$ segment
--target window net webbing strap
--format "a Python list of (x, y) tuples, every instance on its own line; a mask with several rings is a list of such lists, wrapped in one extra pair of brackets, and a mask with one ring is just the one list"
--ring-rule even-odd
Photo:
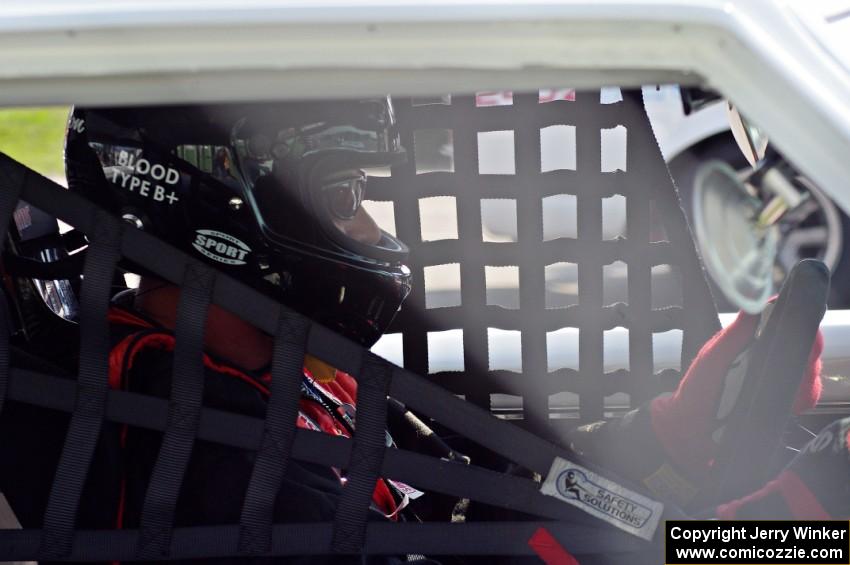
[[(466, 497), (493, 505), (517, 510), (538, 516), (594, 524), (595, 519), (540, 493), (538, 483), (524, 478), (500, 473), (473, 465), (459, 464), (401, 449), (386, 449), (380, 474), (417, 485), (427, 490), (457, 497)], [(258, 450), (263, 442), (263, 420), (209, 408), (202, 408), (197, 439), (250, 450)], [(74, 381), (13, 367), (9, 399), (66, 412), (73, 411)], [(105, 417), (110, 421), (153, 430), (166, 429), (168, 406), (166, 400), (141, 394), (117, 390), (109, 390)], [(351, 441), (343, 438), (297, 430), (294, 435), (292, 456), (301, 461), (340, 468), (347, 466), (351, 453)], [(482, 419), (477, 425), (484, 425)]]
[(80, 349), (79, 372), (76, 384), (74, 409), (44, 516), (44, 536), (42, 540), (41, 552), (44, 558), (61, 558), (70, 552), (80, 500), (93, 456), (103, 426), (108, 387), (108, 355), (111, 348), (107, 313), (111, 297), (113, 275), (120, 256), (121, 236), (126, 224), (100, 210), (90, 208), (91, 240), (82, 275), (86, 282), (83, 287), (80, 304)]
[(138, 557), (144, 559), (153, 559), (168, 555), (178, 498), (197, 434), (203, 400), (205, 370), (202, 362), (205, 324), (216, 276), (216, 271), (198, 262), (190, 262), (186, 266), (182, 281), (175, 328), (175, 344), (167, 425), (152, 473), (142, 509)]
[(357, 423), (349, 462), (347, 483), (340, 498), (335, 515), (333, 545), (334, 550), (341, 553), (359, 553), (364, 546), (367, 520), (373, 491), (378, 480), (386, 445), (387, 399), (392, 371), (391, 365), (382, 359), (366, 355), (360, 372), (374, 376), (366, 381), (358, 381), (357, 400), (358, 404)]
[[(0, 192), (0, 234), (7, 233), (12, 214), (16, 207), (24, 182), (24, 177), (29, 174), (29, 169), (23, 168), (13, 171), (5, 171), (6, 176), (2, 181), (7, 185), (7, 189)], [(9, 368), (9, 324), (0, 324), (0, 413), (2, 413), (8, 388)], [(0, 289), (0, 316), (5, 320), (9, 320), (5, 293)], [(6, 236), (0, 240), (0, 253), (4, 249), (6, 242)], [(20, 178), (14, 176), (19, 174)]]
[[(438, 104), (406, 100), (397, 102), (402, 143), (413, 157), (392, 169), (392, 176), (370, 181), (368, 198), (393, 204), (397, 235), (410, 246), (414, 288), (389, 332), (402, 332), (404, 366), (484, 408), (498, 408), (491, 400), (508, 394), (521, 409), (521, 424), (540, 434), (548, 434), (559, 396), (576, 394), (581, 422), (601, 419), (606, 397), (625, 392), (632, 407), (675, 385), (680, 372), (668, 368), (656, 374), (652, 346), (662, 332), (682, 331), (681, 366), (685, 368), (700, 346), (719, 326), (713, 304), (679, 201), (637, 92), (625, 92), (621, 101), (603, 104), (599, 92), (576, 92), (572, 100), (541, 101), (537, 93), (513, 95), (510, 105), (486, 106), (480, 97), (453, 97)], [(438, 332), (462, 332), (462, 362), (457, 370), (433, 366)], [(606, 331), (623, 327), (628, 333), (627, 368), (606, 369)], [(440, 298), (440, 288), (429, 288), (429, 274), (459, 262), (460, 286), (457, 299)], [(456, 234), (433, 233), (434, 219), (425, 211), (440, 201), (449, 197), (455, 205), (443, 204), (457, 220)], [(516, 233), (494, 239), (488, 219), (495, 204), (515, 217)], [(520, 336), (518, 367), (499, 367), (500, 349), (511, 332)], [(438, 170), (423, 144), (443, 131), (442, 153), (452, 152), (453, 163)], [(577, 333), (578, 360), (575, 366), (559, 366), (555, 349), (571, 347), (558, 339)], [(516, 272), (515, 296), (497, 286), (499, 268)], [(552, 146), (564, 154), (573, 146), (575, 154), (573, 163), (553, 164)], [(625, 142), (626, 163), (612, 163), (613, 140)], [(612, 288), (611, 275), (623, 270), (626, 289)], [(602, 226), (619, 222), (622, 214), (626, 231), (615, 235)], [(664, 294), (671, 284), (678, 287), (682, 299), (665, 301)], [(548, 223), (577, 226), (572, 235)], [(576, 291), (558, 292), (558, 285), (578, 287)], [(510, 164), (493, 163), (496, 152)], [(550, 209), (564, 210), (562, 217), (551, 217)], [(573, 279), (556, 277), (559, 272), (571, 272)], [(499, 143), (508, 143), (509, 149), (498, 153)]]
[[(659, 556), (660, 546), (652, 548), (636, 537), (611, 535), (610, 530), (556, 522), (525, 521), (458, 524), (368, 522), (366, 529), (366, 545), (372, 555), (404, 555), (411, 552), (430, 555), (535, 555), (527, 542), (537, 529), (544, 527), (577, 558), (604, 553), (616, 554), (629, 562), (636, 561), (627, 554), (652, 550)], [(190, 559), (237, 556), (238, 525), (185, 528), (176, 528), (172, 536), (172, 558)], [(136, 561), (135, 548), (138, 536), (138, 530), (81, 530), (76, 532), (74, 547), (67, 559), (75, 561)], [(332, 525), (324, 523), (276, 524), (272, 531), (272, 547), (264, 556), (331, 555)], [(37, 554), (40, 532), (35, 530), (3, 531), (0, 543), (3, 559), (23, 561)]]
[(263, 432), (243, 506), (240, 521), (239, 550), (251, 555), (266, 552), (271, 549), (274, 505), (293, 449), (300, 394), (300, 384), (303, 373), (303, 354), (305, 350), (309, 326), (306, 320), (282, 308), (273, 350), (270, 388), (271, 394), (269, 399)]

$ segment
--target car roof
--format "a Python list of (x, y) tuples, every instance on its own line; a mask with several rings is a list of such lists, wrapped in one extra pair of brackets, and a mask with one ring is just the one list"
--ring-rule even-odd
[(588, 88), (614, 84), (624, 86), (675, 82), (715, 87), (735, 102), (746, 116), (764, 127), (776, 146), (850, 212), (850, 160), (850, 73), (822, 38), (827, 22), (823, 14), (808, 16), (798, 3), (762, 0), (537, 0), (526, 2), (483, 0), (284, 1), (280, 0), (27, 1), (8, 0), (0, 5), (0, 105), (185, 103), (190, 102), (362, 96), (390, 92), (401, 95), (556, 86)]

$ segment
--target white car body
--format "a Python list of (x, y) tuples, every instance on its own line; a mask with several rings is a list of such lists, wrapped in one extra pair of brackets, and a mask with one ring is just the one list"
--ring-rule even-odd
[(846, 210), (850, 208), (850, 191), (844, 190), (850, 135), (850, 74), (825, 20), (794, 9), (792, 3), (779, 1), (671, 0), (539, 0), (534, 2), (468, 1), (248, 1), (42, 2), (11, 0), (0, 6), (0, 101), (5, 104), (112, 103), (257, 99), (270, 96), (291, 98), (371, 94), (388, 91), (401, 94), (531, 88), (567, 82), (574, 88), (646, 84), (703, 83), (729, 94), (744, 114), (764, 126), (773, 143)]
[(678, 86), (663, 85), (656, 88), (647, 86), (643, 89), (645, 105), (652, 124), (653, 130), (665, 161), (669, 162), (684, 151), (716, 135), (730, 130), (727, 112), (723, 103), (719, 102), (713, 103), (704, 108), (686, 115), (682, 106)]

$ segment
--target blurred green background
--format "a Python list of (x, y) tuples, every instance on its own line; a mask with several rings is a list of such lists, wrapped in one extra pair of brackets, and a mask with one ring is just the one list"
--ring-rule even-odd
[(47, 108), (31, 108), (0, 110), (0, 150), (42, 174), (53, 178), (64, 177), (63, 155), (64, 133), (69, 107), (51, 107)]

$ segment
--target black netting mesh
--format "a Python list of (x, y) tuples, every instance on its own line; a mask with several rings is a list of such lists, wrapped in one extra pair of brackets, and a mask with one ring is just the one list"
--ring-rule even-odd
[[(681, 329), (681, 357), (676, 364), (685, 368), (697, 349), (718, 327), (715, 310), (675, 191), (637, 92), (604, 96), (594, 90), (547, 101), (536, 92), (501, 96), (502, 105), (485, 105), (483, 96), (456, 96), (433, 100), (396, 100), (403, 143), (412, 158), (370, 184), (368, 199), (392, 203), (397, 235), (410, 246), (414, 288), (390, 332), (402, 332), (404, 366), (484, 408), (521, 407), (524, 423), (534, 427), (558, 415), (559, 405), (578, 404), (582, 422), (603, 417), (606, 397), (635, 406), (674, 384), (680, 375), (675, 368), (660, 369), (653, 362), (653, 344), (677, 336), (663, 333)], [(440, 350), (439, 332), (453, 331), (455, 343), (462, 333), (462, 365), (455, 370), (435, 370), (434, 358), (450, 354)], [(430, 271), (439, 274), (441, 269), (461, 282), (454, 295), (434, 286)], [(607, 361), (618, 341), (628, 349), (626, 366), (612, 369)], [(512, 347), (519, 349), (521, 361), (505, 369), (498, 361)], [(625, 143), (625, 163), (617, 162), (616, 152)]]
[[(19, 196), (94, 238), (85, 258), (79, 375), (76, 380), (39, 372), (47, 369), (10, 356), (9, 344), (0, 334), (0, 409), (6, 400), (73, 414), (42, 521), (38, 515), (21, 530), (0, 530), (0, 556), (4, 559), (138, 560), (260, 555), (351, 554), (449, 554), (532, 555), (529, 539), (542, 524), (577, 556), (647, 551), (661, 540), (647, 543), (540, 492), (540, 484), (529, 478), (385, 446), (386, 398), (388, 394), (495, 454), (537, 475), (545, 475), (558, 457), (602, 473), (593, 463), (544, 438), (565, 394), (578, 395), (581, 420), (603, 417), (606, 397), (624, 392), (633, 406), (676, 382), (678, 371), (657, 371), (652, 344), (659, 334), (681, 330), (681, 367), (719, 325), (687, 225), (637, 94), (602, 102), (598, 91), (563, 100), (541, 103), (538, 93), (512, 96), (511, 105), (476, 106), (476, 97), (455, 97), (447, 104), (399, 103), (402, 140), (413, 158), (370, 185), (370, 199), (392, 205), (397, 235), (411, 246), (414, 290), (391, 331), (401, 335), (405, 369), (397, 368), (329, 330), (314, 323), (147, 234), (105, 216), (103, 211), (0, 154), (0, 224), (7, 221)], [(280, 435), (287, 399), (268, 409), (266, 421), (200, 405), (199, 356), (204, 313), (210, 301), (237, 313), (277, 339), (298, 363), (284, 366), (277, 354), (274, 371), (296, 371), (305, 351), (358, 378), (360, 390), (358, 425), (353, 440), (296, 429), (294, 437)], [(239, 524), (174, 528), (174, 510), (187, 459), (197, 439), (260, 452), (252, 482), (278, 485), (288, 458), (350, 471), (332, 522), (276, 524), (268, 497), (249, 495)], [(106, 387), (104, 366), (109, 351), (105, 318), (111, 278), (119, 254), (182, 288), (176, 333), (174, 385), (169, 400)], [(77, 518), (80, 498), (103, 420), (166, 432), (146, 496), (151, 502), (136, 530), (78, 530)], [(425, 489), (541, 517), (539, 522), (514, 521), (455, 524), (382, 523), (367, 520), (369, 499), (378, 476), (393, 477)], [(471, 405), (494, 409), (500, 394), (521, 401), (523, 423), (538, 433), (529, 433)], [(441, 291), (428, 277), (430, 267), (458, 264), (459, 297)], [(444, 370), (436, 334), (455, 331), (445, 344), (463, 344), (460, 371)], [(628, 369), (614, 369), (608, 360), (612, 331), (626, 341)], [(612, 138), (626, 141), (625, 163), (611, 165), (603, 149)], [(493, 268), (512, 267), (516, 284), (492, 284)], [(657, 291), (671, 270), (678, 270), (680, 294)], [(519, 362), (504, 362), (505, 354), (518, 337)], [(656, 518), (679, 519), (682, 513), (669, 504)], [(274, 393), (287, 395), (292, 411), (298, 399), (294, 386)], [(424, 148), (429, 137), (441, 140), (432, 156)], [(413, 373), (419, 373), (469, 402), (464, 402)], [(449, 197), (437, 208), (428, 198)], [(575, 343), (559, 341), (563, 335), (575, 335)], [(502, 216), (514, 214), (516, 229)]]

